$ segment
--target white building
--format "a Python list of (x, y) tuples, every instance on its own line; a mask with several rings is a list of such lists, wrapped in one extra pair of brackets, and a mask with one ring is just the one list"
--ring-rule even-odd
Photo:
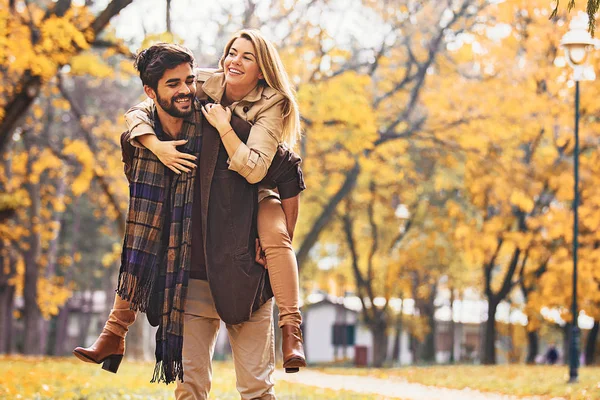
[[(373, 361), (373, 342), (371, 333), (368, 329), (359, 319), (359, 311), (347, 303), (352, 303), (353, 298), (346, 298), (344, 303), (326, 299), (307, 305), (303, 309), (303, 327), (305, 351), (308, 363), (327, 363), (344, 360), (352, 360), (358, 365), (371, 365)], [(406, 332), (403, 332), (400, 341), (400, 364), (410, 364), (412, 360), (412, 355), (409, 349), (409, 338)], [(388, 341), (389, 346), (388, 353), (391, 353), (394, 343), (394, 335), (390, 334)]]

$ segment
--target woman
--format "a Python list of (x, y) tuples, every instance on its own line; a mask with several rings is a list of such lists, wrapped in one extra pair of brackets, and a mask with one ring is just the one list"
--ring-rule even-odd
[[(275, 47), (256, 30), (243, 30), (236, 34), (226, 46), (217, 71), (197, 70), (197, 79), (202, 86), (197, 93), (197, 99), (213, 101), (203, 109), (204, 116), (217, 129), (230, 160), (229, 169), (237, 172), (250, 183), (258, 183), (265, 177), (280, 143), (292, 148), (300, 136), (299, 113), (294, 91)], [(299, 299), (298, 270), (295, 256), (291, 243), (298, 213), (298, 195), (280, 200), (278, 193), (262, 186), (259, 191), (258, 232), (260, 243), (257, 253), (257, 261), (268, 267), (270, 281), (279, 310), (279, 326), (282, 330), (284, 365), (286, 372), (297, 372), (300, 367), (306, 366), (300, 327), (302, 321), (298, 305)], [(152, 116), (153, 101), (148, 100), (129, 111), (126, 116), (132, 144), (140, 144), (152, 151), (165, 165), (177, 173), (188, 172), (196, 166), (186, 154), (176, 151), (173, 142), (159, 142), (148, 119)], [(134, 318), (124, 310), (128, 309), (128, 303), (116, 296), (114, 307), (102, 335), (120, 335), (120, 342), (113, 340), (118, 347)], [(252, 124), (248, 140), (245, 145), (232, 130), (230, 122), (232, 113)], [(263, 251), (266, 262), (261, 256)]]

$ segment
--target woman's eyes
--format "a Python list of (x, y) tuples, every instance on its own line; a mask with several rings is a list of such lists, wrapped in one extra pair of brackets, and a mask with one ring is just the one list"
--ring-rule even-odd
[[(249, 56), (244, 56), (243, 58), (244, 60), (253, 61), (252, 58), (248, 57)], [(236, 55), (236, 53), (230, 52), (228, 54), (229, 57), (235, 57)]]

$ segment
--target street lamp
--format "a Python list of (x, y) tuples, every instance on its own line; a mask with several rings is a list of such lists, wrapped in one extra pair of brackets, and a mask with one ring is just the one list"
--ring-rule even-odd
[(579, 102), (580, 94), (579, 81), (584, 80), (594, 80), (593, 69), (589, 75), (590, 70), (586, 63), (587, 57), (590, 47), (595, 43), (587, 30), (588, 24), (588, 15), (580, 11), (572, 20), (569, 26), (569, 30), (562, 38), (561, 45), (564, 49), (567, 61), (573, 68), (573, 78), (575, 82), (575, 129), (574, 168), (574, 191), (573, 210), (574, 214), (573, 235), (573, 266), (572, 299), (572, 316), (573, 320), (569, 354), (570, 352), (569, 367), (569, 383), (575, 383), (578, 379), (580, 336), (578, 324), (577, 289), (578, 217), (579, 193)]

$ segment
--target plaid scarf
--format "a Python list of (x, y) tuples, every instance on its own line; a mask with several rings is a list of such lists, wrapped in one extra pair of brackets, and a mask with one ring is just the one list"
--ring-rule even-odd
[[(194, 187), (196, 172), (175, 174), (161, 163), (150, 151), (144, 148), (126, 149), (130, 144), (122, 141), (123, 153), (133, 153), (132, 163), (129, 171), (130, 183), (130, 201), (123, 247), (117, 294), (131, 303), (131, 309), (146, 312), (152, 307), (158, 307), (151, 312), (158, 313), (159, 325), (156, 337), (156, 365), (151, 383), (163, 381), (168, 384), (177, 379), (183, 380), (183, 368), (182, 359), (184, 308), (187, 291), (191, 253), (191, 223)], [(198, 108), (191, 117), (185, 120), (179, 139), (189, 139), (186, 144), (179, 147), (180, 151), (199, 156), (201, 144), (200, 120)], [(161, 129), (159, 120), (155, 114), (155, 125), (158, 138), (162, 140), (171, 140)], [(156, 304), (149, 299), (154, 295), (158, 296)]]

